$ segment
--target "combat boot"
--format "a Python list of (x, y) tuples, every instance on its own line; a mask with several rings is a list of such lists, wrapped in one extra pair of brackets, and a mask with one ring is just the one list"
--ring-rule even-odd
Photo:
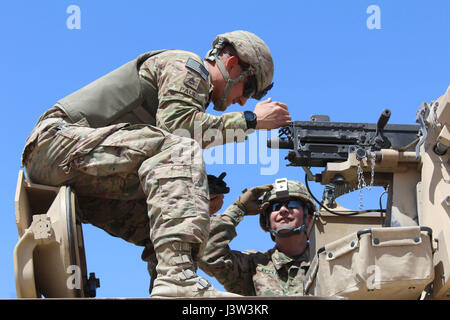
[(151, 298), (198, 297), (239, 297), (239, 295), (220, 291), (216, 289), (205, 279), (196, 274), (196, 266), (193, 259), (193, 251), (194, 245), (189, 243), (177, 242), (172, 242), (162, 245), (155, 250), (158, 262), (156, 269), (157, 271), (157, 277), (154, 282), (153, 288), (151, 294)]

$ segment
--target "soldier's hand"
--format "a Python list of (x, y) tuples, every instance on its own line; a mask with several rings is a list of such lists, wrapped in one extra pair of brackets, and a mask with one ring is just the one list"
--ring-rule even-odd
[(240, 207), (245, 211), (246, 215), (255, 215), (260, 213), (260, 208), (263, 201), (258, 199), (265, 193), (269, 191), (274, 187), (271, 183), (266, 185), (258, 186), (247, 190), (243, 190), (243, 192), (236, 201), (236, 204)]
[(269, 97), (267, 100), (257, 103), (255, 107), (254, 112), (257, 117), (257, 122), (256, 129), (276, 129), (280, 127), (288, 125), (291, 120), (291, 118), (286, 104), (277, 101), (273, 101)]

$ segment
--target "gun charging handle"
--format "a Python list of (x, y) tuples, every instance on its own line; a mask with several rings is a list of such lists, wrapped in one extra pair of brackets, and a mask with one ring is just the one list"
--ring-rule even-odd
[(389, 120), (391, 115), (391, 111), (388, 109), (384, 109), (381, 114), (378, 120), (377, 125), (377, 132), (382, 131), (386, 125)]
[(379, 149), (384, 148), (389, 148), (391, 145), (390, 141), (386, 138), (385, 138), (383, 134), (383, 130), (387, 124), (389, 120), (391, 115), (391, 111), (388, 109), (384, 109), (381, 114), (377, 122), (377, 127), (373, 142), (375, 145), (375, 147)]

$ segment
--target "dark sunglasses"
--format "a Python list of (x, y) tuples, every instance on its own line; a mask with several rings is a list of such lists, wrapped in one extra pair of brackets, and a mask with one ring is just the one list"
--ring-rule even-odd
[(253, 77), (249, 77), (245, 83), (244, 85), (243, 96), (247, 98), (250, 98), (255, 95), (256, 89), (256, 85), (255, 78)]
[(256, 92), (257, 90), (256, 85), (256, 81), (254, 77), (250, 77), (246, 82), (244, 85), (243, 96), (247, 98), (254, 98), (258, 100), (261, 100), (273, 86), (273, 82), (262, 91), (260, 92)]
[(289, 209), (293, 209), (302, 207), (302, 202), (299, 200), (290, 199), (290, 200), (283, 201), (279, 201), (271, 203), (269, 209), (270, 212), (277, 211), (278, 211), (284, 206)]

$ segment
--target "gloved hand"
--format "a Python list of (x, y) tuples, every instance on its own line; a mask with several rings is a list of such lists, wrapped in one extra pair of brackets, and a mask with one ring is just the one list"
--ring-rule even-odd
[(260, 213), (260, 207), (263, 201), (258, 199), (264, 194), (269, 191), (274, 187), (271, 183), (266, 185), (258, 186), (248, 190), (244, 189), (238, 199), (234, 202), (244, 211), (246, 215), (255, 215)]

